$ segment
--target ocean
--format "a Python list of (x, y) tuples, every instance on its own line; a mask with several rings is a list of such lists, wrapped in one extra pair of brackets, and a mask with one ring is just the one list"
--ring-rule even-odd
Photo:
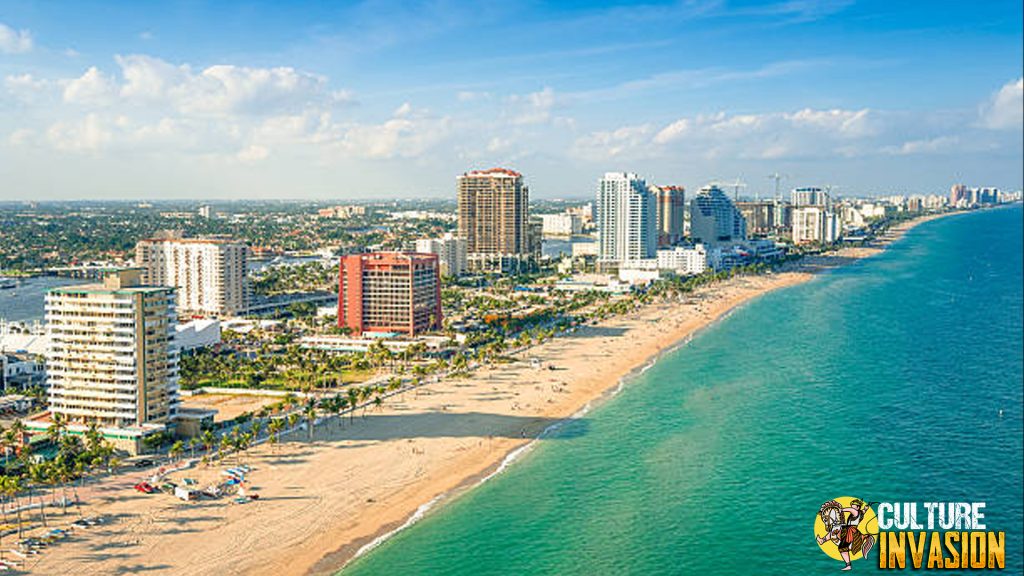
[[(821, 552), (814, 541), (813, 522), (822, 502), (842, 495), (887, 502), (985, 501), (987, 529), (1007, 532), (1006, 574), (1022, 574), (1022, 358), (1024, 315), (1022, 288), (1022, 210), (1019, 206), (953, 216), (919, 225), (881, 255), (824, 274), (805, 284), (771, 293), (743, 306), (626, 383), (621, 392), (588, 413), (555, 432), (566, 437), (558, 442), (539, 441), (534, 449), (493, 479), (443, 505), (350, 565), (343, 576), (390, 574), (472, 575), (489, 574), (615, 575), (628, 574), (825, 574), (843, 566)], [(854, 573), (877, 572), (877, 547), (869, 561), (854, 562)]]

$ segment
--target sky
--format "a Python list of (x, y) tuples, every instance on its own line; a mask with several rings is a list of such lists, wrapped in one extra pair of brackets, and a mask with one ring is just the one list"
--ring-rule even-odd
[(782, 174), (781, 188), (827, 184), (843, 195), (946, 193), (953, 182), (1020, 190), (1024, 171), (1022, 8), (1020, 1), (815, 1), (735, 2), (711, 0), (642, 3), (398, 1), (334, 2), (44, 2), (0, 0), (0, 200), (117, 199), (373, 199), (453, 196), (456, 176), (470, 169), (504, 166), (523, 172), (534, 197), (561, 198), (590, 196), (604, 171), (635, 171), (653, 184), (681, 184), (692, 190), (712, 181), (745, 182), (744, 195), (770, 195), (775, 185), (769, 174)]

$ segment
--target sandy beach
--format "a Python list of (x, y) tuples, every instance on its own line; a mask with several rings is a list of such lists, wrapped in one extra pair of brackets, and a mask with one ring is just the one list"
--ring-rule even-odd
[[(27, 561), (26, 570), (39, 574), (251, 574), (262, 575), (333, 574), (367, 544), (403, 525), (424, 504), (459, 493), (495, 470), (508, 454), (530, 442), (550, 426), (577, 413), (618, 386), (622, 378), (733, 309), (765, 293), (805, 282), (816, 272), (875, 254), (883, 247), (846, 248), (827, 255), (806, 258), (782, 272), (734, 279), (702, 289), (680, 300), (652, 303), (629, 317), (613, 318), (529, 349), (509, 364), (475, 370), (466, 378), (445, 380), (389, 400), (381, 410), (369, 410), (351, 420), (332, 418), (319, 424), (312, 442), (305, 431), (296, 431), (280, 446), (259, 445), (239, 460), (253, 468), (249, 478), (261, 499), (240, 505), (229, 499), (186, 503), (164, 494), (141, 495), (130, 488), (147, 474), (140, 472), (108, 479), (81, 489), (84, 514), (101, 514), (109, 519), (105, 525), (78, 531), (72, 538)], [(225, 466), (198, 467), (169, 477), (176, 482), (186, 475), (202, 484), (212, 481)], [(926, 217), (894, 227), (883, 241), (891, 241), (916, 224), (934, 218)], [(78, 516), (71, 510), (63, 517), (58, 511), (51, 522), (61, 526)]]

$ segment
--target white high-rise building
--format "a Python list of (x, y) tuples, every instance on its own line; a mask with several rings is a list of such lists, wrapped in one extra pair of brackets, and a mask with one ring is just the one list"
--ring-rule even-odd
[(51, 289), (46, 296), (46, 320), (51, 340), (47, 356), (47, 375), (50, 413), (63, 415), (71, 425), (84, 426), (94, 422), (103, 428), (121, 430), (116, 439), (137, 440), (149, 432), (162, 429), (176, 417), (179, 405), (178, 386), (178, 351), (174, 340), (176, 319), (174, 288), (146, 286), (141, 283), (142, 269), (132, 268), (107, 272), (102, 284), (70, 286)]
[(439, 238), (427, 239), (418, 239), (415, 243), (415, 251), (419, 253), (438, 254), (439, 260), (440, 274), (444, 276), (457, 277), (467, 273), (467, 243), (465, 239), (457, 237), (449, 232)]
[(831, 243), (839, 240), (841, 228), (840, 220), (835, 213), (821, 206), (802, 206), (793, 208), (792, 215), (792, 239), (794, 244), (823, 243)]
[(142, 281), (147, 285), (177, 287), (177, 309), (180, 314), (219, 317), (242, 315), (248, 310), (250, 290), (247, 272), (248, 258), (248, 246), (243, 242), (221, 239), (167, 237), (142, 240), (136, 246), (136, 265), (144, 269)]
[(720, 188), (714, 185), (709, 185), (702, 188), (691, 201), (690, 212), (690, 236), (696, 242), (700, 242), (710, 246), (740, 242), (746, 239), (746, 221), (733, 202)]
[(599, 260), (606, 262), (620, 262), (654, 258), (657, 248), (657, 216), (654, 198), (648, 191), (646, 182), (633, 173), (610, 172), (598, 181), (596, 212), (598, 234)]
[(808, 206), (828, 206), (829, 202), (828, 194), (824, 189), (816, 187), (803, 187), (791, 190), (791, 200), (793, 207)]

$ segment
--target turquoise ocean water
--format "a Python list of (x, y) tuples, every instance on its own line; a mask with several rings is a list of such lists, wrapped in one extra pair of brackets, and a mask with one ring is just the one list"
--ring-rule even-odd
[[(343, 575), (410, 574), (474, 575), (479, 574), (823, 574), (842, 567), (819, 551), (812, 538), (814, 516), (823, 501), (846, 494), (876, 501), (986, 501), (988, 529), (1007, 531), (1007, 574), (1022, 574), (1022, 269), (1022, 209), (1016, 207), (959, 215), (918, 226), (883, 254), (824, 275), (802, 285), (766, 295), (734, 312), (630, 382), (619, 395), (585, 415), (586, 425), (570, 423), (500, 475), (451, 502), (352, 564)], [(877, 572), (875, 561), (860, 561), (853, 573)]]

